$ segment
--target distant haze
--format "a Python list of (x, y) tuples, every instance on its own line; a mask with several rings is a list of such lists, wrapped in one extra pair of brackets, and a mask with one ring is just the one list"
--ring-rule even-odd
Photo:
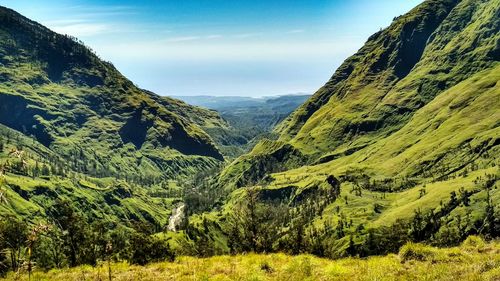
[(266, 107), (280, 106), (284, 108), (277, 108), (273, 111), (281, 113), (288, 113), (294, 110), (298, 106), (307, 100), (311, 96), (306, 94), (292, 94), (288, 95), (271, 96), (259, 97), (231, 96), (209, 96), (205, 95), (199, 96), (171, 96), (174, 98), (179, 99), (189, 104), (203, 107), (220, 111), (232, 110), (236, 110), (239, 108)]
[(344, 59), (361, 47), (369, 35), (388, 25), (394, 17), (404, 13), (422, 1), (418, 0), (408, 0), (402, 1), (386, 0), (373, 1), (369, 0), (344, 1), (336, 0), (258, 1), (252, 0), (230, 1), (215, 0), (211, 1), (199, 0), (168, 1), (68, 0), (41, 1), (31, 0), (5, 0), (0, 4), (16, 10), (29, 18), (36, 20), (57, 32), (72, 35), (81, 39), (104, 59), (113, 62), (121, 72), (141, 87), (166, 95), (265, 96), (299, 92), (312, 93), (325, 83)]

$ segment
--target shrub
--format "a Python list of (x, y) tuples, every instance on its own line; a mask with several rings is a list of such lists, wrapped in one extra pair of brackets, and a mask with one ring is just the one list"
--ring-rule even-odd
[(409, 242), (402, 247), (399, 252), (399, 256), (402, 262), (406, 262), (412, 260), (422, 261), (426, 261), (433, 260), (436, 256), (436, 251), (434, 248), (421, 244)]
[(265, 262), (262, 262), (260, 268), (267, 273), (272, 273), (274, 271), (272, 267), (271, 267), (267, 261), (263, 261)]
[(485, 247), (486, 245), (485, 241), (484, 241), (481, 237), (477, 236), (472, 235), (474, 236), (469, 236), (462, 244), (461, 246), (464, 248), (469, 249), (480, 249)]

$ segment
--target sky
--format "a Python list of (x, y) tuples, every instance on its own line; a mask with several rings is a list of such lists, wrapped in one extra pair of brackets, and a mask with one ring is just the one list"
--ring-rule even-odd
[(343, 60), (357, 51), (371, 34), (389, 25), (394, 17), (406, 13), (423, 0), (311, 0), (156, 0), (133, 1), (98, 0), (54, 0), (50, 1), (34, 0), (0, 0), (0, 5), (11, 8), (59, 33), (76, 36), (97, 52), (100, 57), (113, 63), (119, 71), (139, 86), (162, 95), (266, 96), (299, 93), (313, 93), (328, 80)]

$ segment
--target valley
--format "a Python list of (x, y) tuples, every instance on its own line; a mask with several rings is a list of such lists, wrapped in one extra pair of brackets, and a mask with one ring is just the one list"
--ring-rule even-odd
[(160, 96), (134, 84), (75, 37), (58, 34), (10, 9), (0, 7), (0, 274), (8, 280), (250, 280), (497, 280), (500, 276), (500, 168), (500, 0), (427, 0), (368, 38), (365, 44), (344, 62), (313, 95), (299, 94), (260, 98), (199, 96)]
[(282, 121), (304, 102), (309, 98), (309, 95), (302, 94), (273, 96), (257, 98), (222, 96), (218, 97), (214, 96), (173, 96), (189, 104), (217, 111), (223, 119), (227, 121), (231, 127), (230, 129), (210, 128), (206, 128), (207, 133), (211, 135), (225, 155), (231, 158), (235, 158), (249, 151), (256, 143), (260, 138), (275, 138), (278, 136), (272, 132), (274, 127)]

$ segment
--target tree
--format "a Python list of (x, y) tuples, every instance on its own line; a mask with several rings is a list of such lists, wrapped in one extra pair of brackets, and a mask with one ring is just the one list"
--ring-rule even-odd
[(376, 254), (378, 251), (377, 242), (376, 244), (375, 230), (371, 228), (369, 230), (368, 228), (368, 233), (367, 238), (366, 238), (364, 247), (365, 249), (365, 253), (368, 255)]
[(487, 204), (485, 210), (485, 217), (483, 225), (485, 230), (484, 233), (488, 235), (488, 236), (492, 238), (500, 236), (500, 221), (495, 215), (495, 213), (493, 203), (491, 198), (489, 189), (487, 189)]
[(346, 248), (346, 252), (349, 256), (353, 256), (356, 255), (356, 246), (354, 242), (353, 235), (351, 234), (349, 238), (349, 244), (347, 250)]
[(460, 201), (465, 205), (463, 206), (469, 206), (470, 202), (470, 198), (469, 197), (470, 195), (462, 186), (459, 190), (460, 197)]
[(304, 227), (306, 223), (304, 219), (298, 218), (290, 227), (290, 232), (292, 244), (290, 248), (291, 248), (292, 254), (296, 255), (300, 254), (304, 246), (304, 236), (305, 232)]
[(419, 190), (419, 198), (422, 198), (424, 195), (425, 197), (426, 191), (425, 186)]
[(424, 222), (424, 218), (420, 209), (416, 209), (414, 217), (411, 223), (411, 227), (410, 232), (412, 236), (415, 241), (422, 241), (424, 238), (424, 230), (425, 226)]
[(40, 236), (38, 240), (33, 249), (33, 255), (37, 265), (39, 267), (47, 270), (53, 268), (61, 268), (65, 266), (67, 258), (65, 254), (64, 236), (62, 231), (53, 224), (44, 234)]
[(269, 252), (273, 251), (273, 244), (282, 236), (281, 233), (283, 227), (289, 224), (287, 212), (287, 208), (284, 204), (277, 202), (259, 202), (259, 190), (255, 188), (249, 188), (242, 199), (238, 203), (229, 218), (229, 231), (230, 245), (233, 252), (245, 252), (249, 251), (258, 252)]
[(233, 234), (233, 238), (239, 239), (241, 241), (235, 241), (239, 246), (242, 251), (252, 251), (257, 252), (257, 238), (259, 234), (259, 223), (257, 209), (258, 191), (254, 188), (246, 189), (245, 197), (234, 210), (230, 219), (232, 226), (237, 228), (236, 230), (239, 234)]
[(86, 240), (87, 236), (85, 232), (87, 228), (87, 224), (83, 219), (80, 214), (78, 214), (69, 201), (58, 199), (54, 205), (50, 208), (49, 213), (50, 216), (53, 220), (55, 225), (60, 228), (63, 234), (64, 248), (66, 251), (66, 255), (69, 259), (69, 266), (75, 266), (83, 262), (83, 251), (82, 247)]
[(22, 263), (22, 256), (26, 246), (28, 238), (28, 228), (26, 223), (17, 219), (13, 217), (8, 217), (2, 221), (0, 225), (0, 237), (2, 237), (2, 243), (4, 247), (8, 252), (12, 270), (16, 272)]
[(129, 239), (132, 235), (133, 231), (126, 227), (122, 225), (118, 225), (111, 231), (109, 235), (111, 244), (112, 246), (112, 250), (110, 254), (112, 259), (117, 260), (131, 260), (131, 244)]
[(146, 234), (141, 232), (137, 232), (132, 235), (131, 240), (131, 245), (132, 253), (131, 257), (130, 262), (135, 264), (144, 265), (151, 262), (155, 262), (167, 260), (171, 261), (175, 261), (175, 253), (171, 250), (167, 240), (163, 238)]

